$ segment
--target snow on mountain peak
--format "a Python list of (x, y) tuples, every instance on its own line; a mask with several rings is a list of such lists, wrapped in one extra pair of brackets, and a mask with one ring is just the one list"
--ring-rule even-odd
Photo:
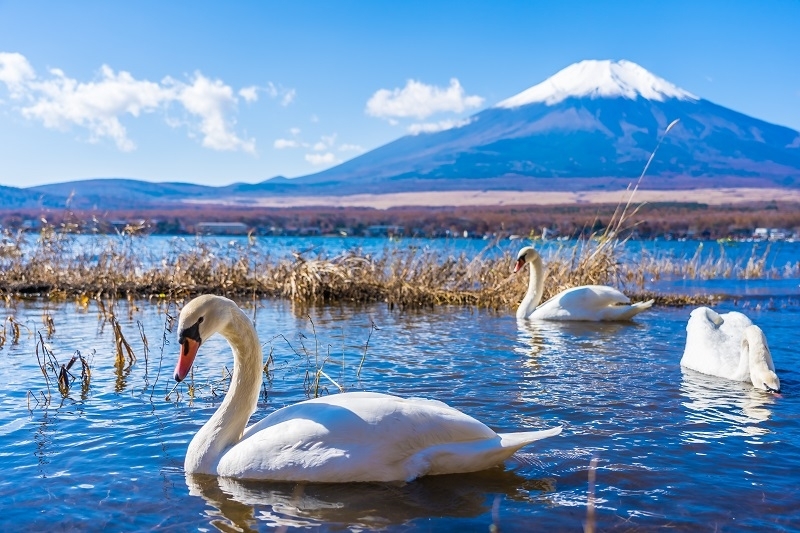
[(681, 100), (698, 99), (698, 97), (651, 73), (642, 67), (630, 61), (622, 60), (616, 62), (608, 60), (585, 60), (568, 66), (543, 82), (528, 89), (499, 103), (495, 107), (506, 108), (514, 108), (532, 103), (543, 103), (553, 105), (571, 97), (580, 98), (607, 98), (622, 97), (630, 99), (641, 97), (650, 100), (662, 101), (669, 98), (676, 98)]

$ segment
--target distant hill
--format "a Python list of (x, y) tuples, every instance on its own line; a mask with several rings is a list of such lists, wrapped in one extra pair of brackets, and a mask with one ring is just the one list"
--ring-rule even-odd
[(30, 209), (46, 207), (58, 207), (64, 205), (66, 198), (44, 191), (38, 191), (30, 189), (24, 189), (13, 187), (0, 186), (0, 209)]
[(200, 199), (239, 198), (242, 204), (259, 196), (290, 195), (347, 195), (351, 194), (462, 190), (595, 190), (623, 188), (638, 176), (668, 123), (681, 119), (666, 137), (649, 169), (645, 186), (652, 189), (688, 189), (700, 187), (800, 187), (800, 132), (771, 124), (704, 100), (628, 61), (585, 61), (569, 66), (543, 82), (470, 117), (464, 125), (439, 132), (405, 136), (323, 172), (293, 179), (278, 177), (256, 184), (236, 184), (217, 188), (181, 183), (150, 183), (124, 179), (90, 180), (35, 187), (24, 191), (63, 197), (73, 192), (78, 204), (111, 207), (121, 203), (167, 204)]

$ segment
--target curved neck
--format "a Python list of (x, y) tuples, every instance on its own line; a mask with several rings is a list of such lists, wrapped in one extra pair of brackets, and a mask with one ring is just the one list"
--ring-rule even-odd
[(542, 297), (544, 285), (544, 280), (542, 262), (541, 257), (537, 254), (532, 260), (528, 261), (529, 265), (530, 275), (528, 288), (526, 294), (519, 307), (516, 314), (517, 318), (526, 318), (531, 315), (538, 305)]
[(749, 369), (749, 374), (753, 385), (760, 386), (770, 378), (766, 377), (774, 373), (774, 364), (765, 342), (761, 339), (759, 334), (750, 334), (745, 336), (742, 342), (742, 350), (741, 359), (745, 361)]
[(190, 473), (204, 473), (215, 474), (220, 457), (233, 445), (239, 442), (248, 421), (256, 407), (263, 380), (262, 351), (256, 332), (246, 315), (237, 307), (231, 309), (231, 319), (220, 333), (230, 344), (234, 358), (234, 365), (229, 389), (222, 403), (215, 413), (197, 433), (188, 447), (185, 463), (185, 470)]

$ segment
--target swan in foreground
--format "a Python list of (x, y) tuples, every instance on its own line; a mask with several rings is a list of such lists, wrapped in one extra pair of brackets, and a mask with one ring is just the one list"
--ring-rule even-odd
[(181, 311), (178, 327), (180, 353), (174, 376), (179, 383), (187, 376), (202, 343), (218, 332), (227, 339), (233, 351), (234, 367), (229, 389), (219, 408), (193, 438), (187, 450), (184, 466), (187, 474), (199, 473), (244, 479), (329, 482), (410, 480), (428, 474), (464, 473), (482, 470), (499, 464), (525, 445), (561, 433), (561, 427), (546, 430), (497, 434), (479, 421), (439, 401), (364, 392), (342, 393), (300, 402), (277, 410), (259, 422), (245, 427), (256, 406), (262, 383), (263, 357), (256, 331), (243, 311), (229, 299), (212, 295), (203, 295), (189, 302)]
[(650, 300), (631, 304), (630, 299), (618, 290), (608, 286), (590, 285), (571, 288), (563, 291), (539, 306), (544, 288), (544, 277), (541, 255), (532, 247), (524, 247), (519, 251), (514, 269), (515, 273), (520, 271), (526, 263), (530, 265), (530, 278), (527, 292), (516, 312), (517, 319), (592, 321), (618, 321), (629, 320), (637, 314), (651, 307), (654, 301)]
[(765, 335), (746, 315), (738, 312), (730, 312), (721, 315), (708, 307), (699, 307), (691, 312), (686, 328), (687, 332), (686, 345), (680, 364), (684, 367), (706, 374), (738, 381), (749, 382), (756, 388), (776, 393), (780, 392), (780, 385)]

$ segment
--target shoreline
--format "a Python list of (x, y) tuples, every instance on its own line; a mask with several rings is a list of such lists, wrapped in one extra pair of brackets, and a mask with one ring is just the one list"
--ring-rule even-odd
[[(209, 200), (188, 200), (183, 203), (190, 205), (224, 205), (257, 208), (282, 208), (321, 206), (332, 207), (359, 207), (385, 210), (396, 207), (446, 207), (534, 205), (559, 205), (612, 204), (627, 203), (631, 193), (627, 190), (602, 191), (487, 191), (462, 190), (377, 194), (362, 194), (342, 196), (292, 196), (232, 197)], [(688, 190), (668, 190), (638, 189), (630, 202), (636, 204), (647, 202), (701, 203), (711, 205), (738, 204), (769, 201), (800, 202), (800, 189), (763, 188), (701, 188)]]

